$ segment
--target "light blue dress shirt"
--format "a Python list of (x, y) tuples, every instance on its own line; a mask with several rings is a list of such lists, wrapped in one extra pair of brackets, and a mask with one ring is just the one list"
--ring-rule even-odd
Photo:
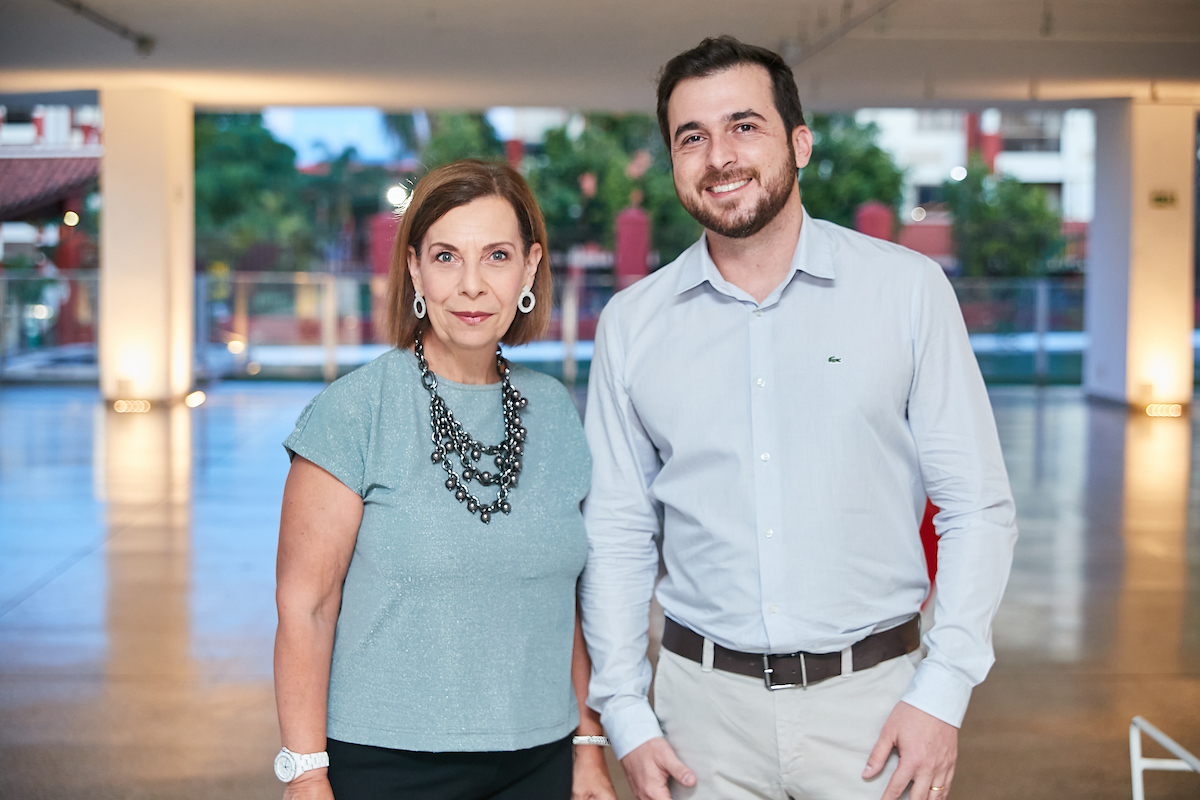
[(646, 698), (652, 672), (646, 656), (648, 608), (662, 555), (666, 570), (656, 594), (668, 616), (727, 648), (751, 652), (834, 652), (916, 615), (930, 587), (918, 532), (927, 494), (938, 507), (939, 565), (935, 623), (923, 638), (928, 652), (903, 700), (951, 724), (960, 725), (972, 688), (984, 679), (993, 661), (990, 626), (1007, 581), (1016, 534), (1014, 507), (989, 402), (953, 290), (938, 264), (910, 250), (804, 215), (790, 272), (762, 304), (721, 277), (702, 238), (671, 264), (615, 296), (601, 316), (591, 371), (585, 428), (593, 457), (592, 487), (584, 506), (590, 553), (580, 588), (584, 626), (594, 665), (589, 703), (600, 712), (619, 758), (662, 731)]

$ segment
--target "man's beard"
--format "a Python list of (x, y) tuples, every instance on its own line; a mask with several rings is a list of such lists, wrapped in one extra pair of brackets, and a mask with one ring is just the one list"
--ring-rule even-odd
[[(680, 199), (686, 211), (706, 229), (724, 237), (738, 239), (748, 238), (761, 231), (779, 214), (786, 205), (797, 180), (794, 151), (789, 140), (789, 160), (765, 182), (760, 181), (765, 193), (754, 207), (730, 217), (704, 205), (701, 200), (690, 195), (686, 198), (681, 194)], [(760, 179), (758, 171), (734, 171), (727, 173), (709, 170), (699, 183), (701, 198), (704, 194), (704, 187), (730, 183), (745, 179)]]

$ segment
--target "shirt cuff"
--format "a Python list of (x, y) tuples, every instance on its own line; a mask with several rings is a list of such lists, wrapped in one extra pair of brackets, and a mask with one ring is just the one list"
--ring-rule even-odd
[(646, 698), (611, 698), (606, 704), (601, 716), (601, 720), (616, 756), (619, 760), (638, 747), (651, 739), (664, 736), (659, 721)]
[(918, 667), (908, 689), (900, 700), (955, 727), (961, 727), (973, 687), (941, 666), (926, 659)]

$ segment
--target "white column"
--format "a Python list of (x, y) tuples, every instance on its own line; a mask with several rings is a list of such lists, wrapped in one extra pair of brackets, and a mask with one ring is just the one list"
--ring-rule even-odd
[(1096, 212), (1089, 229), (1085, 323), (1090, 338), (1083, 379), (1088, 394), (1136, 406), (1154, 403), (1190, 404), (1193, 388), (1194, 261), (1194, 185), (1196, 165), (1196, 108), (1192, 106), (1124, 101), (1104, 102), (1096, 106)]
[(170, 92), (148, 88), (103, 89), (101, 97), (105, 121), (101, 182), (104, 201), (101, 236), (99, 361), (101, 390), (106, 399), (142, 399), (161, 402), (180, 398), (191, 389), (193, 377), (194, 283), (194, 217), (193, 108), (190, 102)]

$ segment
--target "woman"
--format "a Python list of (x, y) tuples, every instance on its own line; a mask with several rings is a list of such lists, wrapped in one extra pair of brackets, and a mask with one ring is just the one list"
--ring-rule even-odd
[(283, 744), (275, 769), (288, 784), (284, 798), (427, 798), (431, 800), (550, 800), (614, 798), (601, 747), (571, 739), (602, 734), (597, 715), (583, 704), (590, 667), (575, 610), (575, 587), (588, 551), (579, 508), (590, 481), (590, 460), (577, 414), (565, 389), (553, 379), (508, 363), (499, 356), (499, 344), (522, 344), (545, 332), (552, 295), (545, 227), (535, 201), (521, 175), (506, 165), (464, 160), (433, 171), (419, 183), (399, 229), (389, 280), (390, 332), (397, 348), (332, 384), (306, 407), (285, 446), (294, 459), (284, 491), (277, 570), (276, 694)]

